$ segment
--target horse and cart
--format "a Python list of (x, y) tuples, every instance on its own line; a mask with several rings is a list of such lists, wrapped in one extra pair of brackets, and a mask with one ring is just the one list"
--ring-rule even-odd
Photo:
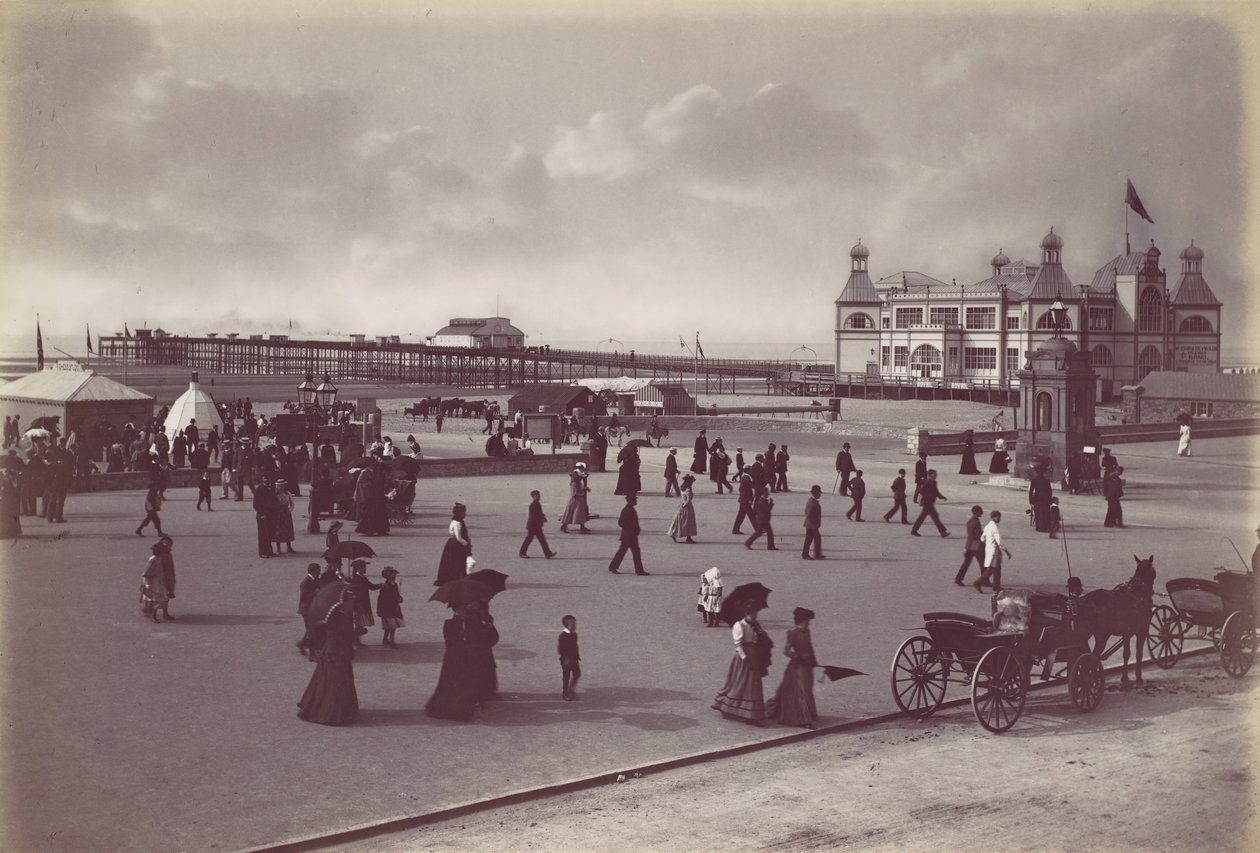
[[(902, 642), (893, 659), (890, 679), (894, 701), (903, 712), (922, 720), (942, 707), (950, 683), (968, 688), (975, 719), (989, 732), (1000, 733), (1012, 728), (1022, 714), (1034, 671), (1042, 681), (1066, 682), (1071, 703), (1086, 713), (1100, 705), (1105, 689), (1104, 660), (1123, 647), (1122, 685), (1127, 685), (1131, 640), (1136, 638), (1136, 680), (1141, 685), (1142, 652), (1147, 640), (1155, 574), (1153, 556), (1139, 561), (1133, 578), (1113, 590), (1097, 590), (1084, 595), (1078, 578), (1069, 578), (1067, 594), (1040, 587), (1005, 588), (992, 596), (992, 619), (952, 612), (926, 612), (923, 631)], [(1111, 636), (1118, 638), (1111, 646), (1104, 645)]]

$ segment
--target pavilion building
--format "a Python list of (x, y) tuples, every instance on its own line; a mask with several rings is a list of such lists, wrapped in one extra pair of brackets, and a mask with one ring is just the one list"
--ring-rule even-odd
[(861, 374), (889, 379), (1005, 385), (1018, 385), (1018, 374), (1030, 352), (1055, 335), (1050, 308), (1058, 298), (1068, 309), (1063, 335), (1087, 354), (1099, 379), (1099, 397), (1118, 397), (1121, 386), (1135, 384), (1154, 370), (1216, 372), (1220, 370), (1221, 306), (1202, 275), (1203, 250), (1192, 243), (1181, 254), (1181, 276), (1170, 290), (1155, 241), (1144, 251), (1123, 253), (1100, 266), (1088, 283), (1075, 284), (1063, 265), (1063, 238), (1052, 230), (1042, 239), (1040, 264), (1012, 260), (1000, 250), (991, 262), (991, 275), (972, 284), (948, 283), (919, 272), (902, 271), (872, 281), (868, 269), (870, 250), (860, 241), (850, 250), (851, 274), (836, 304), (836, 373)]

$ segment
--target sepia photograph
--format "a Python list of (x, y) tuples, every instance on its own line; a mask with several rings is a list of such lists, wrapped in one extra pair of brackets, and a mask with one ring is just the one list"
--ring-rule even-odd
[(1256, 571), (1260, 569), (1260, 360), (1256, 184), (1260, 6), (1240, 0), (1015, 3), (977, 0), (595, 0), (0, 0), (0, 719), (0, 849), (22, 853), (209, 851), (890, 851), (1242, 853), (1260, 848)]

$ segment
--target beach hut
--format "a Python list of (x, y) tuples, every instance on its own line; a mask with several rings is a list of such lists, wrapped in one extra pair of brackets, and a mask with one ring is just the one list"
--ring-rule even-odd
[(222, 432), (223, 422), (213, 397), (200, 386), (197, 372), (193, 372), (188, 389), (172, 403), (169, 413), (164, 423), (166, 434), (172, 437), (178, 434), (180, 430), (185, 429), (195, 418), (199, 432), (206, 434), (213, 427), (218, 427)]
[(573, 414), (576, 409), (581, 409), (585, 415), (603, 415), (606, 411), (605, 405), (597, 393), (583, 386), (557, 385), (535, 385), (527, 386), (509, 400), (508, 409), (511, 416), (518, 412), (533, 413), (544, 411), (567, 415)]

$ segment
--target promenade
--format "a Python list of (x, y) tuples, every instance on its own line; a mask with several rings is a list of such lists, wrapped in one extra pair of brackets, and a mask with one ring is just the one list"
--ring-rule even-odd
[[(174, 541), (179, 583), (172, 624), (154, 624), (140, 615), (137, 588), (153, 536), (135, 537), (144, 495), (139, 492), (71, 496), (63, 526), (25, 518), (23, 538), (3, 544), (3, 796), (0, 847), (6, 850), (230, 850), (261, 846), (399, 818), (570, 779), (796, 734), (796, 729), (751, 727), (723, 719), (709, 707), (732, 655), (729, 630), (704, 628), (694, 608), (700, 572), (717, 564), (728, 589), (756, 579), (773, 589), (763, 621), (779, 648), (765, 687), (772, 692), (782, 672), (781, 645), (794, 605), (815, 609), (814, 641), (820, 660), (869, 673), (816, 689), (825, 726), (891, 712), (887, 668), (898, 645), (931, 609), (988, 615), (989, 597), (951, 584), (961, 554), (963, 522), (972, 503), (1004, 510), (1004, 535), (1014, 555), (1004, 574), (1007, 586), (1066, 580), (1064, 541), (1037, 536), (1024, 522), (1025, 495), (956, 475), (958, 457), (938, 458), (949, 541), (881, 522), (896, 467), (914, 468), (901, 440), (854, 440), (855, 457), (870, 484), (863, 525), (844, 521), (849, 499), (831, 495), (836, 436), (792, 434), (791, 493), (776, 497), (778, 552), (748, 551), (730, 532), (736, 498), (714, 495), (706, 478), (696, 484), (699, 545), (674, 544), (663, 534), (677, 502), (663, 497), (662, 450), (645, 449), (640, 504), (647, 578), (604, 571), (617, 542), (615, 473), (592, 476), (593, 536), (561, 535), (556, 524), (567, 494), (567, 477), (423, 479), (415, 524), (369, 542), (379, 552), (368, 572), (375, 581), (386, 564), (400, 569), (407, 623), (396, 650), (383, 649), (378, 628), (354, 664), (362, 717), (355, 727), (331, 728), (300, 722), (295, 705), (314, 667), (298, 654), (297, 588), (306, 564), (322, 552), (322, 538), (299, 532), (296, 557), (257, 559), (250, 503), (216, 501), (214, 513), (195, 512), (196, 489), (173, 490), (161, 516)], [(1102, 528), (1103, 500), (1096, 496), (1061, 496), (1072, 569), (1092, 589), (1128, 579), (1135, 555), (1155, 554), (1159, 589), (1170, 576), (1209, 576), (1215, 566), (1240, 567), (1225, 535), (1250, 557), (1260, 481), (1255, 438), (1196, 440), (1194, 458), (1176, 459), (1172, 442), (1118, 448), (1128, 481), (1124, 531)], [(441, 664), (443, 607), (428, 601), (452, 501), (467, 503), (477, 565), (509, 573), (508, 589), (492, 605), (502, 639), (495, 651), (502, 699), (468, 725), (428, 719), (422, 711)], [(583, 659), (582, 702), (561, 702), (554, 642), (564, 613), (577, 615)], [(529, 489), (542, 490), (556, 559), (518, 559)], [(825, 562), (800, 561), (802, 507), (810, 483), (823, 485)], [(726, 433), (727, 448), (762, 449), (774, 434)], [(683, 469), (690, 463), (690, 436), (674, 435)], [(1123, 799), (1163, 793), (1116, 790), (1114, 811), (1124, 810)], [(1176, 766), (1177, 784), (1192, 785), (1199, 768)], [(1131, 697), (1109, 691), (1105, 702), (1123, 706)], [(304, 496), (294, 516), (304, 531)]]

